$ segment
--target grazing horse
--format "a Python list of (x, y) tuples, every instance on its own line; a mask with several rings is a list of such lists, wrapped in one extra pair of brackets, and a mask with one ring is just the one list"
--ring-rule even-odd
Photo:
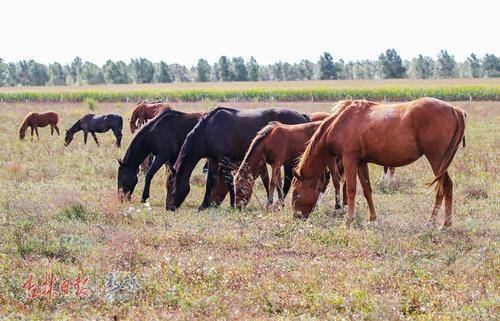
[(430, 184), (437, 183), (435, 204), (429, 222), (434, 223), (444, 195), (445, 201), (445, 215), (443, 228), (452, 224), (452, 182), (448, 173), (448, 169), (465, 135), (465, 113), (459, 108), (437, 99), (424, 98), (405, 103), (388, 105), (365, 101), (343, 101), (338, 104), (336, 112), (325, 120), (313, 136), (304, 153), (294, 174), (292, 205), (295, 211), (299, 211), (306, 217), (313, 209), (317, 196), (317, 183), (324, 169), (334, 156), (342, 159), (346, 181), (348, 202), (347, 221), (351, 222), (354, 218), (356, 183), (356, 173), (360, 177), (361, 185), (368, 204), (371, 221), (376, 219), (368, 170), (368, 162), (384, 166), (397, 167), (408, 165), (424, 155), (431, 165), (435, 178)]
[[(235, 194), (237, 206), (246, 206), (250, 199), (256, 174), (257, 174), (262, 163), (270, 164), (272, 168), (272, 175), (269, 190), (268, 206), (273, 205), (274, 188), (278, 184), (278, 193), (281, 204), (285, 200), (281, 190), (281, 166), (286, 165), (291, 166), (295, 166), (298, 158), (304, 151), (309, 141), (322, 122), (320, 121), (294, 125), (287, 125), (276, 122), (272, 122), (258, 132), (252, 142), (238, 171), (235, 176)], [(330, 174), (335, 188), (336, 204), (335, 208), (340, 209), (339, 197), (340, 193), (340, 177), (339, 172), (336, 167), (336, 160), (334, 159), (329, 166), (329, 173), (325, 173), (321, 190), (326, 190)]]
[[(294, 124), (309, 122), (309, 116), (286, 108), (272, 108), (248, 110), (239, 110), (231, 108), (217, 107), (204, 115), (186, 138), (175, 164), (174, 171), (175, 177), (173, 194), (167, 206), (167, 210), (174, 210), (182, 204), (190, 190), (189, 179), (193, 170), (200, 159), (205, 158), (220, 164), (221, 171), (224, 176), (230, 194), (231, 206), (234, 207), (234, 193), (232, 169), (234, 164), (243, 160), (247, 149), (257, 132), (269, 122), (275, 120), (283, 123)], [(207, 178), (205, 197), (199, 209), (204, 209), (210, 205), (208, 197), (211, 193), (214, 182), (213, 166), (209, 166)], [(290, 176), (291, 168), (285, 172)], [(287, 192), (290, 185), (285, 186)]]
[[(133, 192), (138, 181), (137, 175), (141, 164), (144, 160), (148, 159), (151, 154), (155, 156), (153, 161), (146, 174), (144, 189), (142, 194), (141, 201), (144, 202), (150, 197), (150, 184), (152, 179), (158, 170), (165, 164), (167, 168), (169, 175), (167, 179), (167, 193), (166, 200), (169, 200), (172, 190), (173, 176), (171, 175), (173, 167), (183, 143), (187, 135), (197, 123), (203, 113), (185, 113), (169, 109), (164, 109), (159, 113), (157, 117), (143, 127), (132, 140), (125, 154), (123, 160), (119, 160), (119, 166), (117, 178), (118, 191), (120, 199), (124, 196), (129, 200)], [(218, 182), (222, 178), (216, 177), (217, 185), (216, 191), (211, 195), (210, 199), (217, 205), (221, 203), (227, 193), (225, 185)]]
[(161, 110), (165, 109), (169, 109), (172, 107), (168, 104), (159, 102), (147, 103), (143, 101), (139, 101), (133, 111), (129, 122), (131, 133), (133, 133), (150, 119), (154, 118)]
[(59, 120), (59, 114), (53, 111), (48, 111), (40, 113), (31, 112), (26, 115), (19, 129), (19, 136), (20, 140), (24, 140), (27, 128), (30, 127), (31, 129), (31, 138), (33, 141), (33, 133), (35, 132), (38, 139), (39, 139), (38, 127), (45, 127), (50, 125), (51, 131), (51, 135), (56, 131), (58, 135), (60, 134), (59, 129), (57, 125)]
[(110, 114), (99, 116), (92, 114), (85, 114), (82, 118), (77, 121), (69, 130), (66, 130), (65, 142), (65, 146), (68, 146), (71, 142), (75, 133), (79, 131), (83, 131), (84, 135), (84, 142), (86, 145), (87, 141), (88, 133), (90, 132), (96, 143), (99, 147), (99, 143), (95, 134), (96, 133), (102, 133), (106, 132), (111, 129), (116, 138), (116, 146), (120, 148), (122, 135), (123, 120), (121, 116), (114, 114)]

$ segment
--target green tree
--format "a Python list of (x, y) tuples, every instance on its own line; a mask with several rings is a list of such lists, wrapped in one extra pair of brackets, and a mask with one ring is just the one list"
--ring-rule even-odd
[(283, 62), (279, 61), (279, 62), (272, 64), (270, 70), (271, 68), (271, 74), (272, 80), (277, 81), (282, 81), (284, 80), (283, 67)]
[(211, 67), (207, 60), (200, 58), (198, 61), (196, 69), (197, 77), (196, 75), (196, 80), (199, 82), (206, 82), (210, 80), (211, 68)]
[(496, 77), (494, 78), (500, 77), (500, 57), (495, 56), (494, 54), (486, 54), (482, 62), (482, 67), (485, 77)]
[(138, 83), (152, 83), (155, 71), (152, 62), (145, 58), (139, 58), (137, 59), (132, 59), (130, 65), (131, 69), (133, 73), (135, 82)]
[(19, 84), (20, 84), (20, 82), (18, 74), (18, 67), (16, 63), (11, 62), (7, 64), (8, 75), (7, 78), (7, 85), (10, 86), (15, 86)]
[(0, 59), (0, 87), (8, 86), (8, 82), (9, 74), (8, 66), (1, 57)]
[(219, 59), (218, 63), (220, 72), (220, 79), (223, 81), (232, 81), (234, 77), (233, 78), (233, 73), (231, 69), (231, 63), (227, 56), (221, 56)]
[(481, 67), (481, 63), (480, 61), (474, 53), (472, 53), (466, 60), (464, 64), (465, 69), (464, 72), (464, 76), (468, 77), (477, 78), (481, 77), (482, 73)]
[(70, 65), (69, 74), (71, 81), (74, 84), (81, 84), (81, 79), (82, 81), (81, 75), (83, 64), (83, 62), (81, 58), (77, 56), (73, 60)]
[(452, 78), (456, 76), (456, 63), (453, 56), (449, 54), (446, 50), (441, 50), (438, 56), (436, 70), (437, 77), (442, 78)]
[(294, 81), (298, 79), (298, 66), (297, 64), (293, 64), (293, 65), (287, 62), (285, 62), (282, 67), (283, 73), (283, 79), (286, 81)]
[(326, 52), (324, 52), (321, 56), (319, 60), (319, 78), (322, 80), (338, 79), (340, 69), (338, 65), (334, 63), (333, 58), (330, 53)]
[(234, 71), (234, 78), (232, 78), (236, 81), (248, 81), (248, 71), (247, 71), (244, 59), (241, 57), (234, 57), (232, 60), (232, 64)]
[(189, 82), (189, 72), (187, 68), (184, 66), (176, 63), (171, 65), (170, 64), (170, 69), (175, 80), (175, 81), (180, 82)]
[(173, 78), (169, 67), (167, 63), (163, 61), (159, 61), (161, 62), (156, 66), (155, 77), (156, 81), (160, 83), (169, 83), (173, 81)]
[(394, 78), (405, 78), (406, 69), (403, 65), (402, 59), (401, 58), (395, 49), (387, 49), (385, 53), (380, 54), (379, 57), (378, 62), (380, 66), (381, 77), (385, 79)]
[(114, 62), (108, 59), (102, 69), (105, 81), (108, 83), (120, 84), (129, 83), (130, 79), (128, 72), (128, 68), (126, 64), (122, 61)]
[(308, 60), (301, 60), (301, 61), (298, 66), (298, 75), (299, 79), (304, 80), (310, 80), (314, 79), (314, 74), (315, 64), (312, 62)]
[(59, 86), (66, 85), (66, 75), (64, 71), (63, 67), (60, 63), (54, 62), (55, 63), (49, 65), (49, 81), (51, 85)]
[(411, 65), (411, 72), (413, 77), (419, 79), (424, 79), (431, 78), (433, 75), (434, 66), (434, 62), (432, 58), (427, 56), (424, 56), (420, 54), (418, 57), (413, 59)]
[(253, 81), (258, 81), (259, 79), (259, 66), (256, 60), (253, 56), (251, 56), (249, 61), (247, 64), (248, 76), (248, 80)]
[(101, 68), (93, 63), (89, 62), (85, 62), (82, 68), (82, 77), (84, 81), (88, 84), (101, 84), (105, 82), (104, 80), (104, 76), (102, 71)]

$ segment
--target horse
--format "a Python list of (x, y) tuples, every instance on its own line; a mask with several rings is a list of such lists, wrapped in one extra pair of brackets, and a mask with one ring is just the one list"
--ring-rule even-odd
[(159, 102), (147, 103), (143, 101), (139, 101), (133, 111), (129, 122), (131, 133), (133, 133), (150, 119), (154, 118), (161, 110), (166, 109), (171, 109), (171, 106), (168, 104)]
[[(150, 188), (151, 180), (159, 169), (165, 164), (168, 171), (166, 200), (170, 199), (171, 195), (173, 182), (172, 177), (173, 167), (183, 143), (188, 133), (192, 130), (199, 120), (203, 113), (185, 113), (169, 109), (163, 109), (154, 119), (146, 124), (137, 134), (132, 140), (125, 154), (123, 160), (118, 160), (119, 165), (117, 178), (118, 192), (120, 199), (124, 196), (130, 200), (132, 194), (138, 181), (137, 175), (139, 170), (139, 167), (143, 161), (148, 159), (151, 154), (155, 156), (153, 161), (147, 171), (141, 201), (144, 202), (150, 197)], [(225, 185), (218, 182), (220, 178), (216, 177), (218, 189), (208, 198), (217, 206), (223, 201), (227, 191)]]
[[(236, 203), (238, 207), (247, 205), (251, 196), (255, 177), (259, 170), (260, 164), (264, 162), (271, 165), (272, 169), (272, 175), (269, 190), (268, 206), (273, 204), (274, 189), (278, 184), (278, 196), (282, 205), (284, 200), (281, 190), (281, 166), (286, 165), (295, 166), (297, 158), (303, 153), (308, 142), (322, 122), (320, 119), (319, 121), (302, 124), (292, 125), (287, 125), (276, 122), (272, 122), (258, 132), (247, 151), (243, 161), (236, 174), (234, 179)], [(336, 167), (335, 158), (329, 166), (329, 173), (325, 173), (321, 189), (323, 193), (328, 185), (329, 178), (331, 174), (335, 190), (336, 201), (335, 209), (341, 208), (339, 201), (340, 189), (340, 174)]]
[(116, 138), (116, 146), (121, 147), (123, 120), (121, 116), (114, 114), (108, 114), (100, 116), (96, 116), (95, 114), (86, 114), (73, 124), (70, 129), (66, 130), (65, 141), (65, 146), (68, 146), (71, 142), (75, 133), (83, 130), (84, 136), (84, 142), (86, 145), (87, 141), (89, 131), (96, 143), (99, 147), (99, 143), (95, 134), (96, 133), (102, 133), (106, 132), (111, 129)]
[(434, 224), (444, 196), (445, 200), (445, 214), (443, 228), (452, 225), (452, 205), (453, 183), (448, 173), (448, 169), (462, 141), (465, 147), (465, 123), (466, 115), (464, 111), (443, 101), (432, 98), (423, 98), (400, 104), (381, 104), (364, 100), (342, 101), (337, 105), (336, 112), (324, 121), (313, 136), (304, 153), (294, 173), (292, 185), (292, 208), (307, 218), (313, 208), (318, 194), (316, 186), (323, 170), (334, 156), (342, 160), (347, 187), (347, 200), (348, 204), (347, 219), (348, 224), (354, 219), (356, 184), (356, 173), (359, 176), (364, 195), (368, 204), (371, 222), (377, 218), (373, 202), (367, 163), (373, 163), (384, 166), (395, 167), (405, 166), (419, 159), (422, 155), (426, 157), (430, 164), (435, 177), (429, 186), (436, 184), (436, 197), (434, 207), (429, 219), (429, 224)]
[(45, 127), (49, 125), (51, 130), (51, 135), (54, 135), (54, 130), (60, 135), (59, 129), (57, 125), (59, 120), (59, 116), (57, 112), (50, 111), (39, 113), (31, 112), (26, 115), (19, 129), (19, 136), (20, 140), (24, 140), (27, 128), (30, 127), (31, 129), (31, 138), (33, 141), (33, 133), (35, 132), (39, 141), (39, 136), (38, 127)]
[[(232, 169), (235, 163), (243, 160), (247, 149), (257, 132), (269, 122), (275, 120), (287, 124), (295, 124), (309, 122), (308, 115), (284, 108), (271, 108), (247, 110), (240, 110), (224, 107), (218, 107), (206, 113), (188, 135), (184, 142), (174, 167), (174, 190), (171, 198), (167, 205), (167, 210), (174, 210), (182, 204), (190, 190), (189, 179), (194, 168), (201, 158), (206, 158), (219, 164), (230, 194), (230, 203), (233, 208), (235, 203)], [(198, 210), (202, 210), (210, 205), (208, 197), (211, 193), (214, 182), (213, 166), (209, 166), (206, 187), (205, 196)], [(289, 188), (291, 181), (285, 179), (285, 194)], [(290, 166), (285, 172), (286, 176), (291, 177), (291, 168)], [(268, 173), (264, 165), (261, 169)]]

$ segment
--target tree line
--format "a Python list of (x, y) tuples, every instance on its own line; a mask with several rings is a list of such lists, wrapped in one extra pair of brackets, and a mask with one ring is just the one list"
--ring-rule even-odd
[(410, 60), (403, 60), (395, 49), (389, 49), (379, 55), (378, 60), (363, 60), (346, 62), (341, 59), (335, 60), (330, 53), (324, 52), (316, 63), (305, 59), (295, 63), (279, 61), (273, 64), (259, 65), (254, 57), (250, 57), (247, 62), (243, 57), (234, 57), (222, 56), (213, 64), (202, 58), (193, 66), (187, 66), (175, 63), (169, 65), (166, 61), (153, 62), (145, 58), (133, 59), (129, 62), (108, 60), (102, 67), (77, 57), (69, 64), (54, 63), (46, 65), (33, 60), (13, 62), (6, 62), (0, 58), (0, 86), (42, 86), (47, 85), (60, 86), (64, 85), (149, 83), (235, 81), (283, 81), (306, 80), (415, 78), (416, 79), (465, 77), (469, 78), (492, 77), (500, 77), (500, 57), (493, 54), (487, 54), (483, 57), (472, 54), (463, 61), (457, 62), (453, 56), (445, 50), (441, 50), (436, 58), (420, 55)]

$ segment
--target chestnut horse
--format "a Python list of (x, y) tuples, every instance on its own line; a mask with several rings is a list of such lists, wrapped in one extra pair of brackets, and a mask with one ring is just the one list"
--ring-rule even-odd
[(38, 113), (34, 112), (28, 113), (24, 119), (19, 129), (19, 137), (22, 141), (25, 137), (26, 131), (29, 126), (31, 129), (31, 138), (33, 141), (33, 133), (35, 132), (38, 139), (39, 139), (38, 127), (45, 127), (50, 125), (51, 131), (51, 135), (56, 131), (58, 135), (60, 134), (59, 129), (57, 126), (59, 119), (59, 114), (53, 111), (48, 111), (46, 112)]
[(130, 120), (130, 127), (131, 133), (133, 133), (150, 119), (154, 118), (158, 113), (160, 111), (164, 109), (169, 109), (172, 107), (168, 104), (159, 102), (151, 103), (147, 103), (143, 101), (139, 101), (133, 111)]
[(341, 158), (347, 185), (348, 208), (347, 217), (348, 224), (354, 219), (356, 184), (356, 173), (360, 177), (361, 185), (368, 204), (371, 221), (376, 219), (368, 170), (368, 162), (384, 166), (397, 167), (408, 165), (424, 155), (431, 165), (435, 178), (429, 185), (437, 183), (435, 204), (429, 222), (434, 224), (444, 195), (445, 201), (445, 215), (443, 227), (451, 226), (452, 222), (452, 193), (453, 185), (448, 173), (448, 169), (463, 139), (465, 146), (465, 115), (464, 111), (441, 100), (430, 98), (423, 98), (411, 102), (388, 105), (365, 101), (342, 101), (338, 104), (336, 112), (325, 120), (313, 136), (304, 153), (294, 174), (292, 204), (295, 211), (299, 211), (306, 216), (312, 211), (318, 196), (317, 185), (324, 169), (334, 156)]
[[(270, 164), (272, 168), (272, 175), (269, 187), (268, 207), (273, 204), (274, 189), (278, 184), (278, 195), (281, 202), (285, 201), (281, 186), (281, 166), (285, 165), (294, 166), (298, 158), (304, 151), (308, 142), (323, 121), (317, 121), (303, 124), (291, 125), (282, 124), (278, 122), (272, 122), (258, 132), (256, 136), (253, 140), (234, 178), (235, 186), (235, 202), (239, 207), (247, 205), (250, 199), (255, 179), (259, 172), (262, 163)], [(336, 202), (336, 209), (340, 208), (339, 200), (340, 190), (340, 176), (339, 172), (336, 168), (336, 162), (334, 158), (329, 166), (329, 173), (325, 173), (322, 183), (321, 191), (324, 192), (328, 184), (329, 176), (331, 173), (333, 183), (335, 188)]]

